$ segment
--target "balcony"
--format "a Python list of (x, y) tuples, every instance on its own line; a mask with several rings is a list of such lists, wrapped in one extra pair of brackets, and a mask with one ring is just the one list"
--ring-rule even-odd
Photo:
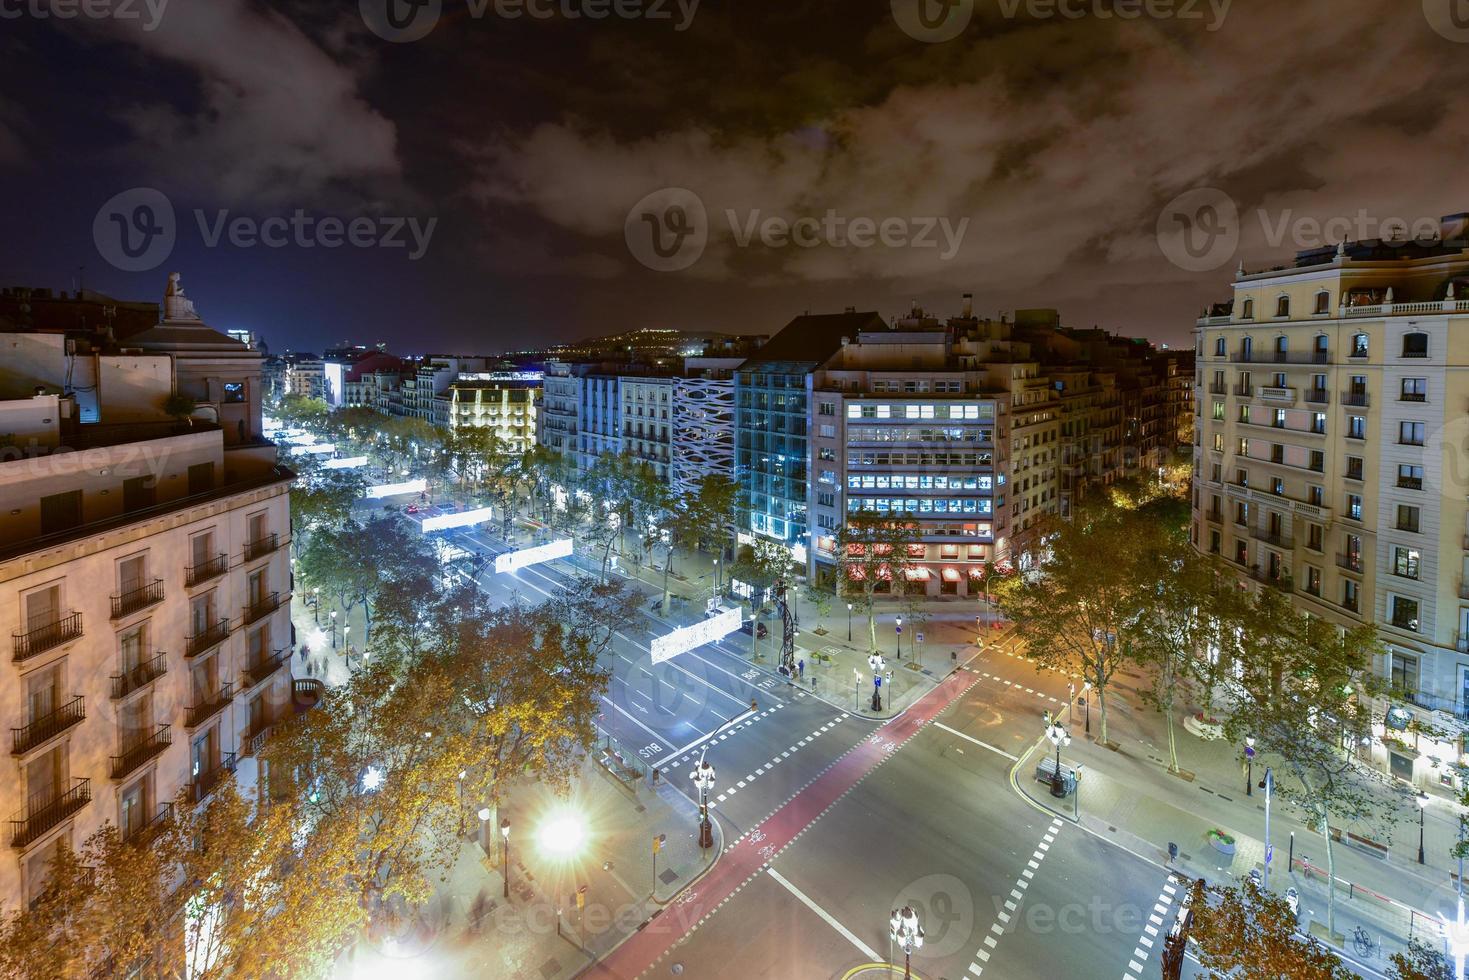
[(1324, 389), (1309, 389), (1304, 397), (1304, 401), (1309, 404), (1329, 404), (1329, 392)]
[(256, 687), (276, 673), (289, 661), (290, 650), (277, 651), (274, 655), (264, 659), (255, 665), (246, 667), (242, 674), (242, 693)]
[(78, 811), (91, 800), (90, 781), (85, 778), (74, 779), (71, 789), (59, 793), (55, 791), (35, 794), (27, 802), (26, 807), (11, 818), (11, 846), (19, 848), (26, 847), (47, 831)]
[(1365, 392), (1349, 391), (1342, 392), (1342, 403), (1347, 406), (1360, 407), (1369, 407), (1370, 401), (1369, 395)]
[(1254, 390), (1253, 386), (1242, 384), (1235, 384), (1232, 389), (1234, 395), (1244, 397), (1249, 397), (1253, 396)]
[(13, 660), (18, 663), (22, 662), (53, 648), (76, 639), (82, 636), (82, 613), (72, 612), (54, 622), (39, 626), (24, 632), (13, 633)]
[(210, 768), (195, 775), (190, 782), (189, 789), (190, 801), (196, 804), (207, 798), (225, 775), (234, 771), (236, 760), (236, 753), (226, 753)]
[(233, 682), (222, 683), (217, 692), (205, 698), (202, 702), (186, 708), (185, 726), (189, 728), (196, 728), (211, 718), (232, 702), (233, 698)]
[(1224, 520), (1223, 513), (1215, 509), (1214, 511), (1205, 512), (1205, 519), (1210, 522), (1222, 524)]
[(118, 619), (145, 609), (162, 601), (164, 597), (163, 579), (155, 579), (151, 583), (111, 596), (111, 619)]
[(246, 543), (244, 549), (244, 561), (250, 562), (276, 551), (280, 547), (279, 534), (272, 533)]
[(85, 718), (84, 696), (77, 695), (60, 707), (20, 728), (12, 728), (12, 755), (22, 755), (30, 752), (79, 723)]
[(1217, 395), (1221, 396), (1226, 394), (1228, 390), (1227, 386), (1222, 383), (1211, 383), (1208, 388), (1209, 393), (1213, 395)]
[(167, 666), (165, 653), (159, 652), (155, 657), (121, 674), (111, 676), (111, 699), (118, 700), (145, 686), (165, 674)]
[(1336, 562), (1339, 567), (1345, 570), (1360, 574), (1362, 570), (1361, 556), (1358, 554), (1338, 554), (1336, 558)]
[(214, 557), (201, 563), (186, 567), (185, 572), (185, 579), (187, 587), (193, 587), (218, 577), (226, 573), (229, 567), (229, 560), (226, 554), (221, 553)]
[(159, 805), (157, 813), (145, 823), (131, 830), (123, 829), (122, 834), (122, 841), (141, 846), (145, 846), (154, 839), (165, 826), (172, 821), (174, 813), (173, 803), (167, 802)]
[(192, 658), (216, 646), (229, 636), (230, 632), (229, 620), (218, 620), (199, 633), (186, 637), (186, 656)]
[(280, 592), (272, 592), (254, 600), (244, 610), (242, 615), (243, 625), (250, 625), (270, 614), (280, 607), (285, 602)]
[(1279, 532), (1273, 532), (1267, 529), (1251, 527), (1250, 536), (1254, 539), (1284, 549), (1294, 549), (1293, 539), (1291, 535)]
[(1294, 404), (1296, 395), (1296, 389), (1287, 387), (1280, 387), (1264, 386), (1259, 389), (1259, 397), (1265, 401), (1287, 404)]
[(155, 730), (137, 734), (124, 741), (120, 755), (111, 756), (111, 778), (115, 780), (122, 779), (133, 772), (146, 762), (156, 757), (172, 744), (171, 728), (166, 724), (159, 724)]

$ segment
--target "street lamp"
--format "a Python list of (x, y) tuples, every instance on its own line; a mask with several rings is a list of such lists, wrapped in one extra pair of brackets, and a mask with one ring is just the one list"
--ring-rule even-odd
[[(1264, 778), (1259, 782), (1259, 787), (1265, 790), (1266, 795), (1265, 810), (1265, 840), (1266, 850), (1262, 876), (1262, 890), (1268, 891), (1268, 882), (1270, 859), (1273, 853), (1273, 846), (1271, 842), (1270, 823), (1271, 802), (1273, 795), (1273, 773), (1271, 768), (1267, 766)], [(1291, 870), (1288, 863), (1287, 871)], [(1293, 835), (1292, 837), (1292, 851), (1293, 849)]]
[(919, 922), (917, 914), (912, 907), (906, 905), (900, 910), (893, 910), (890, 920), (890, 942), (896, 942), (905, 954), (905, 980), (911, 977), (911, 954), (913, 950), (923, 947), (924, 933)]
[(896, 653), (896, 659), (901, 660), (901, 645), (902, 623), (902, 617), (898, 615), (895, 619)]
[(881, 690), (882, 678), (882, 672), (885, 666), (885, 660), (880, 654), (874, 653), (869, 656), (868, 663), (873, 673), (874, 687), (871, 702), (873, 712), (881, 712), (882, 708)]
[(508, 843), (510, 835), (510, 822), (507, 816), (501, 820), (500, 827), (502, 838), (502, 865), (504, 884), (503, 898), (509, 898), (509, 888)]
[(479, 837), (482, 851), (488, 852), (487, 824), (491, 816), (491, 810), (487, 807), (482, 807), (477, 811), (477, 815), (480, 821), (480, 830)]
[(712, 848), (712, 828), (708, 811), (708, 797), (715, 783), (715, 768), (701, 757), (700, 762), (690, 776), (700, 794), (700, 846), (704, 849)]
[(1254, 739), (1251, 735), (1244, 738), (1246, 743), (1245, 754), (1247, 767), (1246, 790), (1247, 796), (1252, 794), (1253, 787), (1252, 770), (1253, 759), (1255, 755), (1254, 744)]
[(1084, 714), (1085, 724), (1085, 732), (1088, 736), (1090, 732), (1089, 691), (1092, 685), (1089, 680), (1083, 683), (1082, 694), (1082, 702), (1085, 710)]
[(332, 610), (330, 614), (332, 641), (332, 647), (334, 650), (337, 648), (336, 629), (337, 610)]
[(848, 616), (848, 641), (851, 642), (853, 638), (852, 633), (852, 619), (853, 603), (849, 602), (846, 605)]
[(860, 696), (861, 672), (859, 668), (853, 667), (854, 679), (854, 710), (860, 710)]
[(1051, 793), (1053, 797), (1062, 798), (1067, 794), (1061, 768), (1061, 751), (1062, 747), (1069, 744), (1071, 739), (1065, 727), (1056, 721), (1047, 713), (1045, 717), (1046, 725), (1046, 736), (1056, 748), (1055, 767), (1052, 778)]
[(351, 628), (350, 624), (343, 625), (343, 646), (347, 652), (347, 656), (350, 663), (350, 649), (349, 636)]
[(1418, 851), (1418, 863), (1421, 865), (1425, 863), (1424, 832), (1426, 809), (1429, 801), (1429, 797), (1425, 791), (1420, 791), (1415, 800), (1420, 810), (1420, 841)]

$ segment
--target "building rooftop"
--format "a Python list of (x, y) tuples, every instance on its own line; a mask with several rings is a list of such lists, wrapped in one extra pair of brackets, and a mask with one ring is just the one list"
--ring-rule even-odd
[(746, 365), (776, 362), (823, 362), (839, 349), (845, 341), (855, 341), (860, 333), (890, 330), (883, 318), (876, 311), (860, 312), (850, 311), (838, 314), (806, 314), (795, 318), (746, 361)]

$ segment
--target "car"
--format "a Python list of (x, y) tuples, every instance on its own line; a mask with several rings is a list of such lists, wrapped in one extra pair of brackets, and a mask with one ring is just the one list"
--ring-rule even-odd
[(407, 514), (416, 514), (420, 512), (420, 507), (416, 504), (409, 504), (406, 509)]
[[(740, 628), (742, 632), (748, 635), (752, 634), (755, 621), (752, 620), (743, 622)], [(769, 631), (763, 622), (758, 625), (758, 638), (765, 638)]]

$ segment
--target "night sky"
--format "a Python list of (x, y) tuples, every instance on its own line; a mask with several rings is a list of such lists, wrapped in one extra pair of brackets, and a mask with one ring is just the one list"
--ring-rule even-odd
[[(1275, 265), (1323, 239), (1377, 237), (1390, 218), (1412, 225), (1469, 207), (1464, 158), (1469, 120), (1453, 108), (1469, 75), (1469, 5), (1460, 0), (1263, 0), (1094, 3), (1090, 0), (742, 0), (616, 0), (416, 0), (277, 2), (167, 0), (88, 0), (108, 16), (85, 16), (79, 1), (0, 0), (1, 284), (93, 288), (126, 299), (158, 299), (173, 270), (214, 327), (256, 329), (275, 350), (383, 340), (399, 353), (517, 349), (642, 326), (769, 333), (803, 310), (875, 309), (890, 317), (914, 299), (946, 315), (972, 290), (978, 313), (1057, 306), (1067, 322), (1182, 343), (1204, 304), (1224, 298), (1236, 264)], [(269, 247), (228, 231), (209, 244), (221, 216), (270, 229), (300, 209), (307, 236), (356, 219), (358, 244)], [(759, 231), (768, 218), (798, 223), (796, 241)], [(419, 258), (407, 218), (433, 233)], [(171, 249), (155, 194), (173, 211)]]

